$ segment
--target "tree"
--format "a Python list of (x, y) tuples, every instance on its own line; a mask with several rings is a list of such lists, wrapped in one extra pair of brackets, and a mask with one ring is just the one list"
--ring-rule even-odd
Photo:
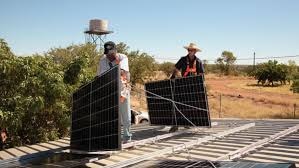
[[(0, 96), (0, 127), (8, 129), (10, 140), (10, 146), (36, 143), (55, 139), (68, 135), (68, 127), (70, 124), (69, 93), (70, 89), (63, 83), (63, 72), (59, 70), (58, 66), (50, 59), (37, 55), (29, 57), (18, 57), (14, 56), (7, 60), (6, 61), (6, 70), (1, 72), (1, 88), (4, 92)], [(3, 62), (1, 62), (0, 67), (3, 67)]]
[(5, 40), (0, 38), (0, 54), (1, 60), (11, 58), (13, 57), (13, 53), (12, 53), (10, 48), (6, 42), (4, 41)]
[(121, 42), (117, 44), (116, 43), (117, 52), (120, 53), (127, 55), (128, 55), (129, 49), (129, 45), (128, 47), (125, 43)]
[[(0, 38), (0, 128), (6, 128), (9, 135), (8, 143), (10, 148), (17, 145), (32, 144), (57, 139), (68, 135), (69, 133), (71, 110), (71, 94), (82, 85), (90, 81), (95, 77), (98, 64), (101, 55), (94, 45), (88, 44), (76, 45), (72, 45), (65, 48), (54, 48), (42, 55), (37, 54), (25, 57), (18, 57), (13, 54), (5, 41)], [(146, 53), (142, 53), (138, 51), (128, 51), (129, 47), (125, 43), (120, 43), (119, 46), (123, 52), (127, 54), (129, 59), (132, 83), (143, 82), (154, 73), (156, 69), (154, 58)]]
[(60, 68), (64, 73), (64, 81), (65, 83), (71, 85), (75, 85), (72, 87), (76, 88), (92, 80), (96, 74), (97, 69), (99, 60), (102, 54), (101, 53), (101, 48), (100, 51), (97, 50), (96, 45), (89, 43), (85, 44), (77, 45), (71, 45), (65, 48), (54, 48), (50, 49), (50, 51), (46, 53), (46, 57), (50, 57)]
[(171, 62), (164, 62), (158, 65), (158, 70), (162, 71), (168, 76), (170, 76), (173, 72), (173, 70), (175, 66), (175, 64)]
[(287, 80), (290, 85), (290, 81), (291, 81), (293, 80), (295, 76), (298, 71), (298, 68), (295, 61), (293, 60), (289, 60), (288, 63), (288, 67)]
[(262, 83), (262, 85), (267, 84), (267, 83), (272, 85), (273, 87), (275, 82), (280, 82), (280, 84), (285, 84), (287, 79), (287, 74), (288, 70), (286, 65), (282, 64), (278, 64), (278, 63), (275, 59), (274, 61), (270, 60), (266, 63), (263, 63), (258, 65), (256, 71), (254, 72), (254, 76), (258, 81), (258, 83)]
[(81, 72), (84, 65), (84, 61), (83, 63), (82, 59), (77, 59), (73, 61), (66, 67), (66, 70), (64, 74), (64, 82), (67, 84), (73, 85), (78, 83), (80, 78), (79, 79), (80, 72)]
[(208, 64), (208, 60), (204, 60), (202, 61), (205, 73), (206, 74), (208, 74), (210, 71), (210, 66)]
[(217, 58), (216, 63), (217, 65), (220, 70), (220, 72), (224, 74), (225, 75), (231, 75), (233, 71), (233, 66), (236, 60), (236, 58), (233, 54), (232, 52), (228, 51), (223, 51), (221, 55), (221, 57)]
[(290, 90), (292, 90), (294, 94), (295, 93), (299, 93), (299, 72), (298, 72), (294, 74), (292, 78), (292, 84)]
[(91, 71), (96, 72), (99, 60), (102, 55), (100, 51), (97, 50), (96, 45), (89, 43), (85, 44), (77, 45), (71, 45), (65, 48), (53, 48), (48, 52), (47, 52), (45, 56), (48, 57), (52, 58), (54, 62), (62, 67), (62, 69), (65, 69), (76, 60), (83, 58), (84, 58), (86, 62), (86, 66), (88, 66), (88, 69), (91, 69)]
[(120, 53), (126, 54), (128, 57), (129, 61), (129, 65), (131, 77), (131, 82), (134, 86), (137, 83), (144, 83), (145, 80), (153, 76), (156, 69), (156, 63), (153, 57), (146, 53), (142, 53), (138, 50), (136, 51), (132, 51), (128, 50), (131, 49), (125, 43), (121, 42), (121, 43), (116, 44), (117, 51)]
[(145, 81), (146, 80), (151, 77), (155, 74), (156, 66), (154, 58), (146, 53), (141, 53), (137, 50), (138, 51), (131, 51), (128, 55), (130, 69), (131, 79), (132, 84), (134, 85), (137, 83), (141, 83), (142, 85)]
[[(94, 77), (98, 61), (100, 55), (94, 46), (90, 45), (72, 45), (65, 48), (53, 49), (44, 55), (34, 55), (26, 57), (17, 57), (11, 52), (9, 46), (0, 38), (0, 127), (8, 129), (9, 137), (8, 142), (10, 147), (17, 145), (30, 144), (52, 140), (66, 136), (69, 133), (71, 108), (71, 94), (81, 85), (89, 81)], [(75, 68), (79, 66), (79, 71)]]

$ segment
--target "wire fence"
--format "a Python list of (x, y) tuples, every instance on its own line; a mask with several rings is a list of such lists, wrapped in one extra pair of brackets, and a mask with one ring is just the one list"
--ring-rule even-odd
[[(299, 55), (290, 55), (288, 56), (277, 56), (261, 57), (240, 58), (238, 58), (234, 61), (241, 63), (239, 62), (244, 62), (246, 64), (250, 64), (254, 62), (256, 63), (260, 63), (257, 61), (266, 60), (271, 60), (275, 59), (280, 60), (290, 60), (298, 61), (299, 57)], [(171, 57), (166, 58), (158, 57), (154, 57), (155, 59), (160, 61), (171, 62), (178, 61), (179, 58)], [(202, 59), (202, 61), (207, 61), (207, 63), (215, 63), (217, 61), (217, 57), (216, 59)]]
[[(257, 85), (255, 80), (246, 78), (239, 78), (232, 80), (228, 80), (224, 77), (220, 78), (216, 76), (215, 77), (207, 78), (208, 96), (209, 107), (212, 118), (253, 118), (257, 119), (270, 118), (278, 119), (291, 118), (299, 118), (299, 93), (292, 93), (290, 84), (277, 87), (270, 87)], [(256, 57), (248, 58), (237, 58), (236, 61), (244, 61), (257, 63), (256, 60), (265, 61), (276, 59), (279, 60), (290, 60), (299, 61), (299, 55), (291, 55), (287, 56)], [(136, 110), (147, 111), (146, 102), (146, 95), (135, 89), (133, 91), (133, 95), (135, 94), (133, 108), (138, 108)], [(154, 58), (157, 59), (173, 62), (178, 60), (178, 58)], [(217, 59), (205, 59), (210, 63), (215, 63)], [(295, 90), (299, 90), (299, 88), (291, 88)], [(138, 87), (144, 88), (140, 84)]]
[[(216, 84), (213, 86), (208, 86), (208, 99), (210, 114), (212, 118), (232, 118), (265, 119), (299, 119), (299, 93), (293, 93), (289, 89), (289, 85), (278, 87), (247, 86), (245, 79), (243, 85), (249, 88), (242, 88), (242, 81), (237, 84), (241, 87), (231, 88), (224, 88), (226, 87), (230, 87), (230, 83), (226, 86), (225, 82), (220, 88), (214, 88)], [(138, 111), (147, 111), (147, 105), (146, 96), (143, 85), (136, 85), (132, 90), (132, 95), (131, 99), (132, 104), (132, 108)], [(211, 83), (209, 79), (207, 79), (207, 83)], [(219, 83), (221, 84), (221, 80)]]
[(221, 93), (213, 94), (209, 95), (210, 113), (213, 118), (244, 118), (265, 119), (298, 119), (299, 117), (298, 98), (293, 98), (295, 99), (289, 98), (284, 100), (280, 99), (275, 99), (275, 97), (264, 98), (262, 92), (260, 95), (259, 92), (257, 94), (253, 93), (253, 97), (245, 97), (238, 95), (230, 95)]

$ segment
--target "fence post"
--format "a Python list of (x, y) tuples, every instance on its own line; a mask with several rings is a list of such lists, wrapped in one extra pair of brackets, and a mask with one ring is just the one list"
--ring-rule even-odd
[(294, 110), (293, 112), (294, 116), (294, 120), (296, 117), (296, 106), (297, 106), (295, 102), (294, 105)]
[(220, 105), (219, 118), (221, 118), (222, 110), (222, 93), (220, 93)]

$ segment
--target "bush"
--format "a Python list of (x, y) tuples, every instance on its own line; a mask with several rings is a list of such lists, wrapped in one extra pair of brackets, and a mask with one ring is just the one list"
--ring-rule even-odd
[[(97, 50), (95, 45), (88, 44), (80, 45), (72, 45), (65, 48), (55, 48), (43, 55), (34, 55), (26, 57), (18, 57), (13, 54), (5, 41), (0, 38), (0, 128), (7, 129), (9, 137), (7, 143), (9, 147), (13, 147), (17, 145), (32, 144), (60, 138), (68, 135), (71, 121), (70, 117), (71, 111), (71, 94), (81, 85), (91, 81), (95, 76), (101, 54)], [(152, 56), (138, 51), (128, 51), (128, 47), (122, 42), (120, 46), (124, 54), (128, 55), (130, 67), (132, 83), (142, 83), (148, 77), (153, 76), (156, 69), (156, 63)]]
[(263, 85), (267, 84), (270, 85), (270, 83), (273, 87), (275, 82), (280, 82), (281, 85), (286, 83), (287, 78), (287, 74), (288, 70), (286, 65), (282, 64), (278, 64), (278, 63), (275, 59), (274, 61), (270, 60), (266, 63), (263, 63), (258, 65), (257, 68), (254, 73), (254, 77), (258, 80), (258, 84), (260, 83)]
[(45, 141), (52, 140), (66, 136), (69, 134), (71, 107), (71, 93), (82, 84), (89, 81), (94, 77), (97, 64), (96, 58), (99, 58), (99, 54), (96, 50), (95, 46), (88, 45), (75, 45), (65, 48), (53, 49), (44, 55), (34, 55), (26, 57), (17, 57), (11, 52), (9, 46), (0, 38), (0, 127), (7, 129), (9, 137), (7, 141), (9, 148), (17, 145), (32, 144)]
[(155, 74), (154, 72), (157, 68), (156, 62), (155, 61), (153, 57), (146, 53), (142, 53), (139, 51), (129, 51), (129, 47), (125, 44), (121, 42), (122, 43), (120, 43), (116, 45), (117, 49), (118, 52), (127, 55), (129, 60), (129, 65), (131, 78), (131, 82), (134, 86), (137, 83), (143, 84), (146, 79), (150, 78)]
[(297, 71), (297, 73), (293, 75), (292, 80), (292, 84), (290, 90), (292, 90), (294, 94), (295, 93), (299, 93), (299, 74)]
[(173, 70), (175, 66), (175, 64), (170, 62), (165, 62), (158, 65), (158, 70), (164, 72), (166, 75), (167, 76), (169, 77), (173, 72)]

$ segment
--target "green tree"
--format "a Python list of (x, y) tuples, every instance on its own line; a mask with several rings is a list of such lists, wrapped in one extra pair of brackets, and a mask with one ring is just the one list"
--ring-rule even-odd
[(290, 85), (290, 81), (291, 81), (293, 80), (295, 76), (298, 71), (298, 66), (297, 66), (295, 61), (293, 60), (289, 60), (288, 63), (288, 67), (287, 80)]
[(153, 76), (156, 69), (157, 69), (155, 60), (154, 60), (153, 56), (151, 56), (148, 54), (143, 52), (143, 53), (138, 50), (136, 51), (132, 51), (128, 50), (131, 49), (126, 44), (121, 42), (122, 43), (116, 44), (117, 51), (120, 53), (126, 54), (128, 57), (129, 61), (129, 65), (131, 77), (131, 82), (134, 86), (137, 83), (144, 83), (146, 79), (147, 79)]
[[(28, 144), (52, 140), (66, 136), (69, 132), (71, 107), (71, 93), (81, 85), (91, 80), (94, 76), (100, 55), (94, 46), (90, 45), (72, 45), (65, 48), (53, 49), (44, 55), (35, 55), (27, 57), (17, 57), (11, 52), (9, 47), (4, 40), (0, 39), (0, 128), (7, 128), (9, 135), (9, 146)], [(79, 65), (79, 71), (76, 71), (75, 65)]]
[(120, 53), (127, 55), (129, 54), (129, 45), (128, 47), (125, 43), (121, 42), (117, 44), (116, 43), (116, 47), (119, 54)]
[(254, 76), (258, 81), (258, 83), (262, 83), (262, 85), (267, 84), (271, 84), (273, 87), (275, 82), (280, 82), (280, 84), (285, 84), (287, 79), (288, 68), (286, 65), (282, 64), (278, 64), (278, 63), (275, 59), (274, 61), (270, 60), (266, 63), (263, 63), (258, 65), (255, 72), (254, 71)]
[(210, 65), (208, 64), (208, 60), (204, 60), (202, 61), (204, 68), (205, 74), (208, 74), (210, 71)]
[(299, 72), (298, 72), (294, 74), (292, 78), (292, 84), (290, 90), (292, 90), (294, 94), (295, 93), (299, 93)]
[(97, 69), (99, 60), (102, 55), (101, 52), (101, 48), (100, 51), (97, 50), (96, 45), (89, 43), (85, 44), (77, 45), (71, 45), (65, 48), (54, 48), (50, 49), (50, 51), (46, 53), (46, 57), (50, 57), (60, 68), (64, 73), (64, 81), (65, 83), (70, 85), (74, 85), (73, 88), (76, 88), (92, 80), (96, 74)]
[(12, 57), (8, 60), (6, 60), (6, 64), (0, 63), (1, 68), (5, 66), (6, 70), (1, 72), (1, 88), (4, 92), (0, 96), (0, 127), (8, 129), (10, 140), (10, 146), (35, 143), (49, 140), (53, 140), (67, 135), (70, 122), (69, 95), (69, 88), (63, 83), (63, 73), (51, 59), (36, 55), (29, 57)]
[(62, 67), (62, 69), (66, 68), (76, 60), (83, 58), (86, 59), (86, 64), (90, 70), (91, 69), (94, 72), (96, 72), (98, 64), (98, 62), (101, 56), (101, 52), (97, 50), (96, 45), (89, 43), (85, 44), (75, 45), (71, 45), (65, 48), (54, 48), (50, 49), (50, 51), (46, 53), (46, 57), (48, 57), (52, 58), (54, 62)]
[[(0, 38), (0, 127), (8, 129), (9, 137), (9, 146), (12, 147), (17, 145), (32, 144), (52, 140), (66, 136), (69, 134), (71, 108), (71, 94), (82, 85), (93, 79), (96, 74), (98, 63), (101, 56), (101, 52), (97, 50), (95, 45), (90, 44), (72, 45), (65, 48), (54, 48), (42, 55), (35, 55), (24, 57), (18, 57), (13, 54), (5, 41)], [(152, 56), (138, 51), (129, 51), (129, 47), (123, 43), (119, 43), (122, 52), (128, 55), (130, 67), (132, 83), (142, 83), (149, 77), (153, 75), (156, 69), (155, 62)]]
[(130, 69), (131, 79), (132, 84), (135, 85), (136, 83), (140, 83), (143, 84), (146, 80), (150, 78), (155, 74), (156, 66), (155, 66), (156, 64), (154, 58), (146, 53), (141, 53), (138, 51), (131, 51), (128, 55)]
[(236, 58), (233, 54), (232, 52), (228, 51), (223, 51), (221, 55), (221, 57), (217, 58), (216, 63), (221, 73), (225, 75), (231, 75), (234, 69), (233, 70), (233, 66), (236, 60)]
[(175, 65), (174, 63), (170, 62), (164, 62), (158, 65), (158, 69), (159, 71), (163, 71), (167, 76), (170, 76), (173, 72)]

